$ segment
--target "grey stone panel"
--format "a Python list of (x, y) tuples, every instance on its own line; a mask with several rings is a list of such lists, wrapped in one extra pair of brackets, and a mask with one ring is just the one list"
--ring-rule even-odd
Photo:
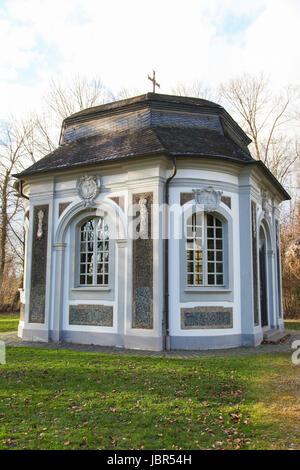
[[(143, 198), (147, 200), (148, 222), (148, 239), (141, 239), (133, 240), (133, 287), (132, 310), (132, 328), (153, 329), (153, 241), (151, 237), (151, 215), (153, 199), (153, 193), (148, 193), (141, 193), (133, 195), (133, 204), (138, 204), (139, 200)], [(140, 216), (138, 212), (136, 216)], [(138, 226), (136, 230), (140, 230)]]
[(216, 329), (231, 328), (233, 327), (232, 318), (232, 308), (227, 308), (216, 306), (217, 307), (207, 307), (183, 308), (181, 310), (181, 329)]
[(69, 307), (69, 325), (83, 325), (100, 326), (104, 326), (113, 327), (113, 306), (95, 305), (73, 305)]
[(259, 332), (252, 334), (243, 334), (242, 337), (242, 346), (249, 347), (255, 347), (261, 344), (261, 343), (263, 339), (263, 335), (262, 331), (259, 331)]
[[(32, 259), (31, 276), (31, 286), (30, 299), (29, 322), (34, 323), (45, 323), (45, 302), (46, 280), (47, 254), (48, 232), (48, 219), (49, 205), (40, 205), (34, 207), (33, 235), (32, 244), (32, 250), (31, 255)], [(44, 213), (42, 228), (43, 235), (39, 239), (37, 235), (38, 229), (38, 214), (41, 209)]]
[(21, 333), (22, 339), (23, 341), (42, 342), (48, 342), (49, 337), (48, 336), (48, 329), (43, 329), (27, 328), (23, 328)]
[(126, 335), (125, 337), (124, 335), (124, 347), (128, 349), (149, 350), (155, 351), (159, 351), (163, 350), (163, 337), (158, 337), (130, 335)]
[(79, 331), (62, 330), (62, 340), (67, 342), (79, 344), (99, 345), (104, 346), (111, 346), (124, 347), (123, 336), (115, 333), (107, 333)]
[(211, 336), (170, 336), (170, 345), (172, 350), (196, 350), (219, 349), (224, 349), (238, 347), (242, 345), (242, 338), (240, 334), (231, 334), (233, 335)]

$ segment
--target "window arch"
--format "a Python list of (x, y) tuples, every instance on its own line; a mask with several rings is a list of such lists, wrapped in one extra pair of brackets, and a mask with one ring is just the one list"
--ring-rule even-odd
[(80, 237), (79, 264), (79, 282), (80, 286), (108, 286), (109, 282), (109, 246), (110, 242), (108, 233), (109, 227), (107, 222), (101, 217), (93, 217), (83, 222), (79, 227)]
[(221, 287), (225, 285), (224, 258), (224, 246), (225, 242), (224, 237), (224, 225), (221, 219), (216, 216), (209, 213), (198, 212), (193, 214), (187, 221), (186, 232), (186, 281), (188, 287), (211, 286), (216, 286)]

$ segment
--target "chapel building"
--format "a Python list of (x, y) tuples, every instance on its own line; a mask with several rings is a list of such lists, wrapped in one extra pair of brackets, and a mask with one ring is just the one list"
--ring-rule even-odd
[(160, 351), (164, 349), (209, 349), (260, 345), (265, 332), (283, 329), (279, 220), (279, 204), (290, 196), (263, 163), (252, 158), (248, 149), (250, 139), (222, 106), (206, 100), (149, 93), (144, 95), (87, 109), (70, 116), (63, 121), (59, 145), (57, 149), (17, 175), (26, 210), (24, 220), (26, 247), (25, 252), (24, 287), (21, 291), (21, 314), (18, 333), (23, 340), (38, 341), (61, 341)]

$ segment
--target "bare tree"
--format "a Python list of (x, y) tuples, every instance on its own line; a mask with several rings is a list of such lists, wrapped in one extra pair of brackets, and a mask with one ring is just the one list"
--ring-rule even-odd
[(48, 110), (51, 110), (58, 121), (59, 126), (62, 120), (72, 114), (84, 109), (105, 103), (109, 101), (114, 101), (114, 96), (104, 85), (99, 77), (95, 77), (89, 80), (86, 77), (78, 75), (68, 82), (54, 81), (53, 79), (50, 83), (50, 89), (45, 98), (45, 100)]
[(232, 79), (220, 86), (220, 96), (222, 103), (235, 118), (252, 140), (252, 153), (254, 158), (263, 161), (282, 184), (286, 179), (299, 156), (299, 138), (291, 133), (291, 129), (296, 129), (295, 122), (295, 104), (299, 98), (299, 90), (291, 86), (276, 95), (271, 90), (269, 81), (263, 74), (257, 75), (245, 74), (237, 78)]
[[(11, 116), (0, 130), (0, 272), (0, 303), (3, 303), (3, 278), (11, 275), (12, 269), (12, 260), (22, 266), (23, 259), (23, 243), (22, 220), (21, 214), (23, 210), (22, 201), (17, 192), (14, 185), (15, 181), (12, 176), (35, 162), (55, 149), (58, 145), (62, 120), (68, 116), (83, 109), (110, 101), (115, 99), (112, 93), (104, 86), (99, 78), (89, 80), (81, 76), (77, 76), (68, 83), (51, 82), (49, 92), (45, 97), (44, 110), (38, 113), (32, 113), (28, 118), (21, 121)], [(5, 279), (5, 285), (9, 285), (9, 281)]]
[(217, 95), (213, 89), (205, 85), (201, 81), (197, 80), (192, 83), (193, 84), (188, 84), (184, 82), (179, 82), (171, 89), (172, 93), (179, 96), (183, 96), (194, 97), (203, 99), (208, 100), (217, 101)]
[(17, 195), (12, 176), (14, 172), (21, 171), (28, 162), (28, 154), (26, 151), (25, 142), (30, 138), (33, 128), (33, 123), (29, 121), (18, 122), (11, 117), (11, 122), (2, 127), (0, 141), (0, 196), (1, 200), (0, 211), (0, 303), (4, 302), (2, 296), (3, 292), (1, 288), (3, 283), (3, 279), (9, 252), (14, 254), (13, 260), (17, 263), (22, 263), (22, 252), (19, 248), (23, 243), (22, 236), (18, 230), (16, 220), (22, 209), (22, 200)]

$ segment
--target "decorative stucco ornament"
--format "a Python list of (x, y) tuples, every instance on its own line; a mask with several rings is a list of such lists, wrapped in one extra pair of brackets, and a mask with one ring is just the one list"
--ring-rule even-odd
[(269, 202), (268, 195), (267, 191), (263, 189), (261, 191), (261, 199), (262, 209), (264, 213), (265, 217), (270, 217), (272, 208)]
[(140, 207), (140, 228), (139, 232), (140, 238), (147, 238), (148, 236), (148, 212), (146, 204), (147, 204), (147, 199), (143, 198), (141, 198), (138, 203)]
[(43, 210), (39, 210), (38, 215), (38, 223), (37, 238), (40, 239), (42, 238), (43, 234), (43, 226), (44, 212)]
[(215, 211), (219, 206), (221, 201), (222, 191), (216, 191), (212, 186), (208, 186), (208, 187), (201, 189), (195, 189), (193, 190), (195, 198), (195, 202), (200, 205), (204, 205), (204, 211), (209, 212)]
[(98, 176), (94, 175), (90, 176), (86, 175), (78, 179), (77, 183), (77, 187), (79, 194), (79, 195), (83, 201), (84, 201), (86, 206), (92, 206), (95, 198), (96, 198), (99, 193), (101, 184)]

